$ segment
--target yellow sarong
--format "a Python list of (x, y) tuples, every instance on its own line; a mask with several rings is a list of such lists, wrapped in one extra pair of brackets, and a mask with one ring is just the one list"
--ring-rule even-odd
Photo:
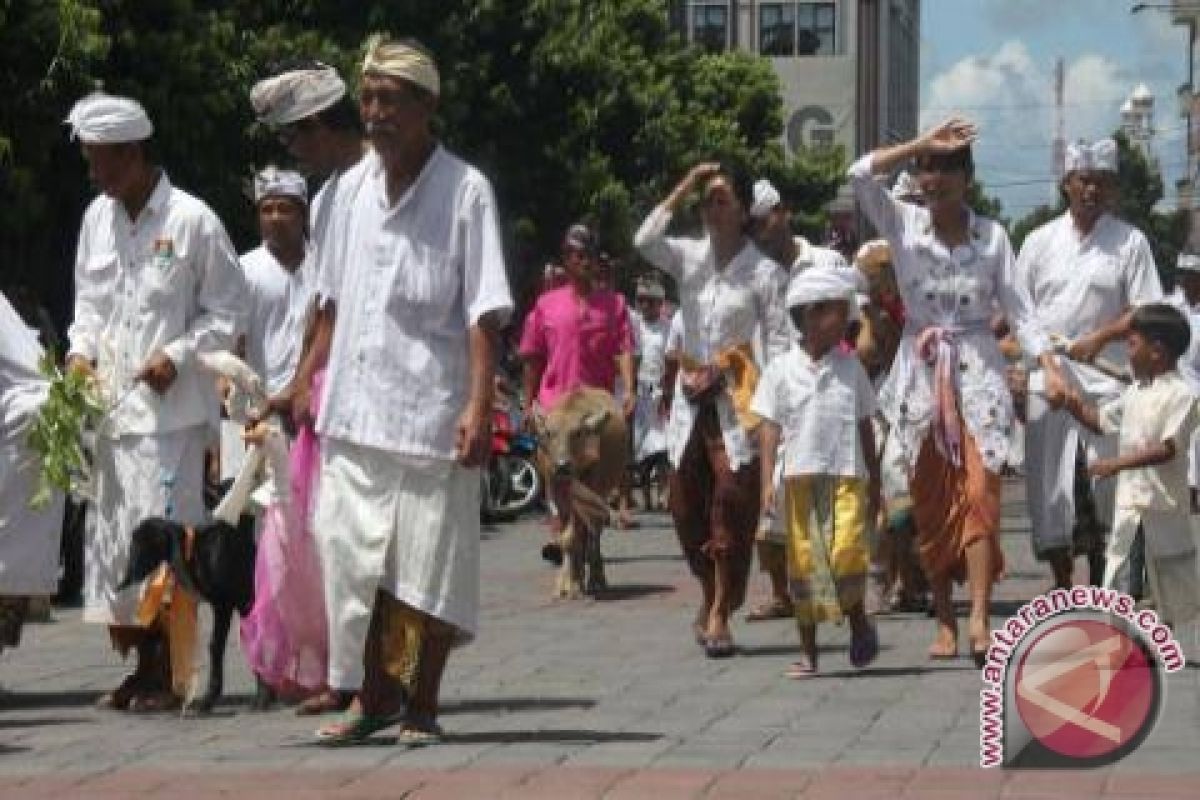
[(864, 600), (869, 560), (866, 483), (863, 479), (828, 476), (802, 476), (785, 479), (783, 515), (787, 533), (787, 558), (789, 583), (798, 624), (807, 626), (826, 621), (838, 622), (849, 611)]

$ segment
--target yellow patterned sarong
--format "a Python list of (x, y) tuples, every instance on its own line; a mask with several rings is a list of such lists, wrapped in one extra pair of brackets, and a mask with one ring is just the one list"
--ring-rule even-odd
[(798, 624), (808, 626), (827, 621), (838, 622), (852, 608), (863, 603), (869, 563), (869, 547), (866, 481), (856, 478), (825, 476), (803, 476), (784, 479), (784, 497), (783, 514), (787, 532), (787, 559), (789, 584)]

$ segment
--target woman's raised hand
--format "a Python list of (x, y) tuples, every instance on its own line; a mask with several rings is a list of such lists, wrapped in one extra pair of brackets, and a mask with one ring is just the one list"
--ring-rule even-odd
[(937, 126), (925, 132), (921, 137), (920, 142), (927, 153), (940, 154), (949, 153), (972, 144), (978, 136), (978, 130), (975, 124), (961, 118), (949, 118)]

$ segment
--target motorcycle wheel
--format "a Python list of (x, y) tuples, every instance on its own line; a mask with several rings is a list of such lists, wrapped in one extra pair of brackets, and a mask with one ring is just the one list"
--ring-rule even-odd
[(527, 458), (506, 454), (495, 456), (496, 462), (492, 474), (492, 505), (487, 510), (487, 517), (496, 520), (511, 520), (528, 510), (536, 503), (542, 490), (541, 479), (535, 464)]

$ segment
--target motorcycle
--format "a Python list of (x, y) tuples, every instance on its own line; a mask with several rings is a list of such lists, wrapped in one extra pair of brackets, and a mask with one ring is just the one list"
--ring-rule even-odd
[(536, 465), (537, 438), (523, 431), (506, 403), (498, 402), (492, 412), (492, 443), (491, 454), (481, 470), (480, 519), (490, 522), (510, 521), (531, 508), (539, 501), (542, 490), (542, 481)]

